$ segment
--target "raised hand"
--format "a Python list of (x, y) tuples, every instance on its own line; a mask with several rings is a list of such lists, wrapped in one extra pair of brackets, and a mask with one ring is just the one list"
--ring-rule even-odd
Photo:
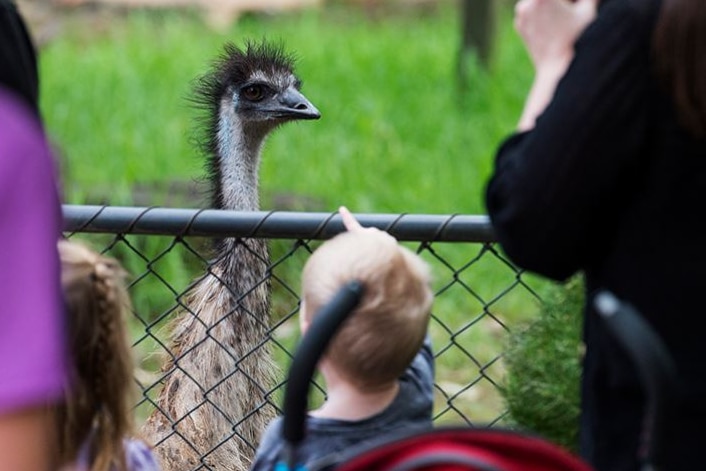
[(558, 61), (567, 66), (573, 57), (575, 42), (588, 25), (596, 18), (597, 12), (598, 0), (520, 0), (515, 6), (515, 28), (523, 39), (534, 64), (537, 70)]
[(523, 39), (535, 67), (535, 78), (518, 124), (519, 132), (533, 129), (537, 116), (543, 112), (553, 96), (558, 82), (565, 73), (574, 56), (574, 45), (579, 36), (596, 17), (598, 0), (520, 0), (515, 7), (515, 27)]
[(344, 205), (339, 208), (339, 213), (341, 216), (344, 225), (348, 231), (352, 231), (363, 230), (365, 229), (355, 218), (352, 214)]
[(364, 232), (368, 235), (372, 234), (376, 236), (389, 238), (394, 241), (397, 241), (393, 236), (386, 232), (375, 227), (363, 227), (355, 218), (352, 214), (345, 206), (340, 206), (339, 210), (343, 223), (348, 232)]

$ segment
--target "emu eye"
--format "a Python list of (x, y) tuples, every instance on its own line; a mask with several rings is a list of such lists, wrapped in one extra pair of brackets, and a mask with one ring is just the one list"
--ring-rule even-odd
[(250, 101), (258, 101), (262, 100), (265, 96), (265, 90), (264, 86), (257, 84), (252, 84), (254, 85), (249, 85), (243, 88), (241, 92), (244, 98)]

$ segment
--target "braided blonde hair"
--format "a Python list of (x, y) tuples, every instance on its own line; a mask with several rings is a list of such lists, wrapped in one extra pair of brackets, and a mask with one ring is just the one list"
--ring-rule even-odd
[(90, 471), (127, 470), (122, 440), (133, 433), (131, 404), (133, 404), (133, 363), (123, 316), (129, 306), (129, 298), (124, 283), (126, 273), (117, 261), (103, 256), (79, 243), (63, 240), (58, 243), (61, 266), (61, 279), (67, 316), (67, 333), (69, 353), (71, 360), (65, 402), (58, 407), (57, 414), (61, 458), (63, 463), (75, 462), (83, 444), (89, 439)]

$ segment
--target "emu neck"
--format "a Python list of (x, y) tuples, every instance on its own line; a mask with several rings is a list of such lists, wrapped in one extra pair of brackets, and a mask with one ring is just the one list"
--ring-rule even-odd
[[(221, 112), (219, 116), (217, 160), (220, 187), (216, 188), (216, 200), (222, 209), (246, 211), (257, 211), (259, 207), (259, 166), (262, 144), (267, 132), (261, 128), (247, 126), (233, 110), (233, 106), (227, 99), (221, 103)], [(218, 264), (222, 270), (221, 275), (235, 293), (243, 293), (249, 290), (263, 279), (267, 268), (268, 252), (266, 242), (262, 239), (251, 239), (247, 241), (239, 239), (225, 238), (219, 242), (218, 253), (223, 255)], [(268, 308), (262, 306), (249, 306), (252, 312), (267, 314)], [(260, 302), (250, 295), (243, 303)]]
[(257, 130), (251, 132), (233, 110), (225, 99), (221, 106), (218, 127), (217, 154), (216, 156), (220, 179), (217, 195), (223, 209), (254, 211), (259, 210), (259, 185), (258, 178), (261, 148), (266, 133)]

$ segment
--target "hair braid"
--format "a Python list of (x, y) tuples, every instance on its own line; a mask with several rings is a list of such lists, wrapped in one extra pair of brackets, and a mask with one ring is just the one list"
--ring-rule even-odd
[(73, 359), (74, 371), (63, 415), (64, 424), (59, 424), (63, 432), (62, 442), (74, 444), (64, 456), (67, 461), (74, 461), (82, 444), (89, 438), (90, 471), (126, 470), (126, 462), (123, 447), (123, 438), (132, 433), (131, 409), (132, 371), (133, 367), (131, 353), (122, 316), (129, 301), (123, 281), (125, 272), (115, 260), (100, 255), (81, 245), (64, 241), (59, 247), (62, 260), (62, 283), (66, 298), (71, 352)]
[(124, 333), (121, 328), (125, 296), (121, 296), (122, 280), (122, 271), (116, 263), (111, 260), (100, 258), (94, 263), (93, 276), (97, 306), (96, 318), (98, 328), (95, 360), (98, 362), (95, 369), (94, 384), (96, 391), (95, 441), (94, 446), (95, 452), (94, 470), (99, 471), (108, 471), (112, 463), (120, 470), (125, 469), (125, 458), (122, 445), (123, 432), (129, 428), (129, 411), (126, 394), (115, 394), (120, 391), (126, 391), (125, 386), (131, 382), (131, 365), (124, 361), (127, 356), (118, 354), (128, 349)]
[[(101, 365), (107, 365), (110, 361), (110, 355), (111, 349), (109, 344), (113, 327), (113, 320), (110, 311), (110, 304), (109, 300), (110, 296), (109, 278), (108, 268), (100, 261), (94, 265), (94, 270), (92, 276), (95, 291), (97, 308), (97, 341), (95, 345), (96, 353), (94, 359), (96, 368), (94, 370), (96, 374), (93, 376), (94, 390), (99, 401), (104, 396), (105, 370), (99, 367)], [(103, 404), (98, 404), (100, 408)]]

